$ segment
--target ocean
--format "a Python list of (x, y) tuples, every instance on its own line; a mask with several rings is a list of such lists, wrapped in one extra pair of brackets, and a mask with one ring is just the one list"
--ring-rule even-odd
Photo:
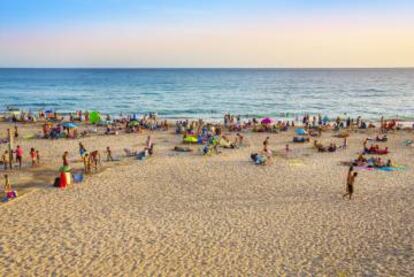
[(269, 116), (275, 118), (290, 118), (306, 113), (333, 116), (340, 115), (361, 116), (371, 119), (377, 119), (382, 115), (388, 118), (414, 119), (414, 69), (0, 69), (0, 110), (5, 110), (7, 106), (13, 106), (28, 111), (36, 111), (46, 108), (51, 108), (61, 112), (72, 112), (76, 110), (94, 110), (114, 115), (135, 113), (142, 114), (154, 111), (165, 118), (193, 118), (222, 119), (224, 112), (247, 117), (256, 117)]

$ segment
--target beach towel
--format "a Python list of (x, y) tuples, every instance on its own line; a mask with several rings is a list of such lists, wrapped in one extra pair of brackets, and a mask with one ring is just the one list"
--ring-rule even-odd
[(406, 146), (409, 146), (413, 144), (414, 142), (413, 140), (406, 140), (402, 143)]
[(377, 170), (388, 172), (397, 171), (401, 171), (406, 169), (406, 167), (404, 166), (395, 166), (391, 167), (385, 167), (377, 168)]

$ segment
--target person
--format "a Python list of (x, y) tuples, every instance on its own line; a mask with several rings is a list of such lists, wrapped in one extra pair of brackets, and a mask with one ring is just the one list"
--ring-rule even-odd
[(9, 161), (10, 157), (8, 150), (5, 150), (5, 151), (2, 156), (2, 161), (4, 166), (4, 170), (7, 170), (8, 168)]
[(112, 152), (109, 146), (108, 145), (106, 149), (107, 157), (107, 161), (114, 161), (113, 157), (112, 156)]
[(12, 189), (11, 185), (9, 181), (8, 174), (5, 174), (4, 177), (5, 182), (4, 185), (4, 191), (6, 194), (11, 191), (12, 191)]
[(10, 185), (8, 174), (5, 174), (4, 177), (5, 182), (4, 185), (4, 189), (5, 197), (8, 199), (12, 199), (17, 197), (17, 192), (15, 191), (13, 191), (11, 184)]
[(39, 166), (40, 164), (40, 157), (39, 150), (36, 150), (36, 161)]
[(87, 151), (83, 144), (80, 142), (79, 143), (79, 153), (82, 159), (84, 159), (86, 154), (87, 154)]
[(287, 153), (291, 151), (290, 147), (289, 149), (289, 144), (286, 144), (285, 147), (285, 152)]
[(70, 185), (71, 185), (71, 170), (69, 164), (68, 157), (68, 153), (69, 152), (65, 151), (62, 157), (63, 166), (59, 169), (60, 172), (59, 183), (58, 183), (60, 188), (63, 189)]
[(343, 196), (344, 199), (347, 195), (349, 198), (350, 201), (352, 198), (353, 193), (354, 189), (353, 187), (354, 185), (355, 179), (357, 176), (358, 175), (357, 172), (353, 172), (353, 168), (352, 165), (349, 169), (347, 177), (347, 181), (346, 192)]
[(265, 144), (263, 149), (263, 153), (266, 157), (267, 164), (271, 164), (272, 162), (272, 151), (268, 146), (268, 144)]
[(264, 148), (268, 146), (269, 145), (269, 141), (270, 137), (266, 137), (266, 138), (263, 142), (263, 144)]
[(102, 163), (101, 162), (100, 158), (100, 154), (98, 150), (94, 150), (96, 151), (92, 151), (89, 156), (89, 161), (88, 163), (89, 167), (88, 169), (90, 173), (91, 169), (91, 166), (93, 166), (96, 172), (98, 169), (98, 164)]
[(331, 152), (335, 152), (337, 149), (337, 147), (335, 143), (330, 143), (329, 148), (328, 146), (328, 151)]
[(62, 157), (63, 162), (63, 166), (69, 166), (68, 157), (68, 151), (65, 151)]
[(152, 136), (148, 136), (146, 142), (146, 148), (148, 149), (152, 148), (152, 144), (153, 144), (151, 137)]
[(347, 137), (344, 137), (343, 142), (342, 148), (345, 149), (347, 148)]
[(89, 153), (85, 153), (84, 158), (83, 156), (84, 168), (84, 173), (87, 174), (91, 172), (91, 161), (89, 157)]
[(15, 129), (14, 136), (16, 139), (19, 137), (18, 128), (16, 124), (14, 128)]
[(244, 136), (243, 136), (239, 133), (237, 133), (236, 136), (235, 144), (239, 146), (242, 146), (243, 142)]
[(18, 145), (15, 151), (16, 155), (16, 161), (18, 162), (19, 166), (20, 170), (22, 166), (23, 151), (22, 147), (19, 146), (21, 145)]
[(37, 157), (36, 156), (36, 152), (34, 148), (31, 148), (30, 153), (30, 155), (32, 163), (32, 167), (34, 167), (36, 164)]

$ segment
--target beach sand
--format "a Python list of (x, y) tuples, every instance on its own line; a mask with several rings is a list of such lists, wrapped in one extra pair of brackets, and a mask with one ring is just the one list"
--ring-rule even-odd
[[(122, 158), (122, 162), (110, 163), (104, 162), (104, 169), (71, 188), (62, 190), (49, 186), (57, 174), (63, 151), (69, 151), (71, 161), (79, 161), (78, 140), (62, 140), (20, 139), (16, 142), (24, 147), (27, 160), (30, 147), (39, 148), (43, 162), (42, 168), (27, 169), (10, 173), (12, 184), (24, 196), (0, 206), (0, 276), (7, 276), (229, 276), (412, 276), (414, 272), (414, 148), (403, 146), (402, 142), (413, 137), (412, 133), (403, 131), (389, 135), (390, 159), (407, 166), (407, 170), (391, 172), (371, 171), (358, 171), (353, 201), (343, 200), (347, 170), (340, 162), (355, 158), (364, 138), (376, 133), (370, 129), (368, 133), (355, 133), (348, 140), (348, 149), (330, 153), (318, 153), (308, 144), (289, 144), (293, 151), (288, 158), (276, 156), (271, 166), (256, 166), (250, 160), (250, 153), (261, 150), (261, 143), (268, 134), (250, 132), (245, 134), (247, 146), (235, 150), (223, 149), (221, 154), (205, 157), (198, 152), (199, 146), (191, 146), (195, 151), (191, 153), (175, 153), (171, 149), (182, 140), (171, 132), (152, 132), (156, 145), (154, 156), (145, 162), (123, 157), (123, 148), (143, 148), (148, 131), (138, 134), (124, 134), (116, 136), (95, 136), (81, 140), (88, 150), (112, 148), (114, 155)], [(270, 135), (270, 146), (273, 150), (283, 152), (285, 144), (289, 142), (294, 134), (290, 132)], [(22, 136), (38, 131), (39, 127), (28, 125), (21, 128)], [(323, 133), (322, 142), (336, 141), (339, 145), (343, 139), (332, 138), (332, 132)], [(72, 163), (73, 168), (80, 168), (82, 163)]]

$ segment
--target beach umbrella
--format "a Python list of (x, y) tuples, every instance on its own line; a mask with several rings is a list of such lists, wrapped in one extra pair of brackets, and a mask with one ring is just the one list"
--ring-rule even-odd
[(297, 135), (307, 135), (307, 132), (302, 128), (297, 128), (299, 129), (295, 129), (297, 130), (295, 131)]
[(79, 127), (78, 126), (78, 125), (72, 122), (64, 122), (62, 125), (63, 127), (71, 129)]
[(140, 125), (139, 124), (139, 122), (135, 120), (130, 122), (129, 123), (128, 125), (132, 127)]
[(101, 121), (101, 116), (99, 112), (95, 111), (91, 112), (89, 117), (89, 121), (91, 124), (95, 124)]
[(262, 124), (269, 124), (273, 123), (273, 120), (271, 118), (267, 117), (265, 119), (264, 117), (261, 121)]

